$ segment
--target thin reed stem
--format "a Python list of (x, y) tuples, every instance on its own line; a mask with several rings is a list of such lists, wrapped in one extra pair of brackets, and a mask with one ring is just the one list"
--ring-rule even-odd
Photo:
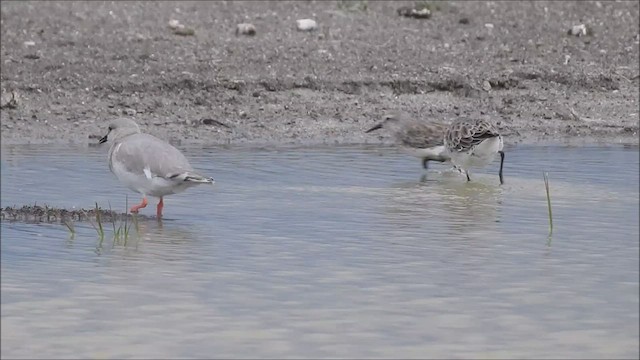
[(552, 233), (553, 235), (553, 220), (552, 211), (551, 200), (549, 182), (548, 172), (543, 172), (543, 178), (544, 180), (546, 193), (548, 210), (549, 224), (549, 242), (550, 244), (550, 240)]

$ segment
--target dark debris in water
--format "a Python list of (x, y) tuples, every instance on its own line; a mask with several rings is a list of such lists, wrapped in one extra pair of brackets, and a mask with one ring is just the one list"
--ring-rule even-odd
[[(52, 207), (36, 205), (25, 205), (21, 207), (14, 206), (0, 209), (2, 221), (14, 221), (36, 223), (40, 222), (53, 223), (61, 223), (79, 221), (95, 221), (97, 218), (97, 212), (99, 212), (101, 222), (106, 223), (117, 221), (132, 220), (132, 214), (121, 213), (111, 210), (99, 208), (83, 209), (75, 209), (71, 210)], [(137, 220), (143, 220), (149, 218), (144, 215), (137, 215)]]

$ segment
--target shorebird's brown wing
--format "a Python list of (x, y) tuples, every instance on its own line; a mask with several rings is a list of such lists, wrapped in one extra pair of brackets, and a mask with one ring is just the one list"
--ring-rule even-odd
[(460, 119), (451, 124), (445, 135), (447, 146), (450, 149), (454, 149), (458, 151), (466, 151), (476, 146), (486, 139), (499, 136), (496, 128), (488, 121), (480, 119), (476, 120)]
[(443, 145), (444, 141), (445, 126), (433, 123), (417, 123), (407, 126), (402, 132), (398, 134), (398, 138), (401, 144), (408, 147), (424, 149)]

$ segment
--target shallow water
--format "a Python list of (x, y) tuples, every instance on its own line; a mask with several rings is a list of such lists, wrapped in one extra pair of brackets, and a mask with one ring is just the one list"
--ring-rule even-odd
[[(182, 148), (196, 169), (217, 179), (215, 187), (203, 186), (165, 198), (165, 221), (141, 221), (139, 232), (124, 241), (113, 242), (110, 227), (102, 243), (89, 223), (77, 223), (73, 240), (64, 225), (1, 222), (2, 317), (2, 357), (145, 358), (326, 357), (415, 357), (638, 358), (639, 332), (638, 147), (514, 147), (506, 150), (505, 185), (498, 186), (497, 163), (473, 174), (471, 184), (439, 164), (432, 165), (425, 180), (419, 161), (391, 148), (365, 147), (255, 149), (251, 148)], [(19, 146), (1, 149), (2, 206), (39, 203), (64, 208), (101, 206), (124, 210), (127, 196), (129, 205), (141, 198), (118, 183), (106, 165), (104, 148), (62, 148)], [(541, 171), (550, 172), (555, 232), (549, 244), (546, 200)], [(154, 215), (155, 200), (142, 213)]]

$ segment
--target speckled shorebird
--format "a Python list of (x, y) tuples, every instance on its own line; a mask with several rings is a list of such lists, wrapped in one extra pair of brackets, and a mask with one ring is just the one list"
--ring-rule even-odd
[(214, 184), (213, 178), (203, 176), (195, 172), (189, 162), (181, 152), (170, 144), (149, 134), (141, 133), (139, 127), (133, 120), (125, 118), (119, 118), (110, 123), (107, 134), (99, 140), (100, 143), (111, 142), (108, 158), (109, 168), (119, 181), (131, 189), (143, 195), (142, 203), (131, 207), (130, 212), (135, 213), (147, 206), (147, 196), (159, 197), (159, 201), (157, 205), (157, 217), (162, 218), (163, 202), (164, 196), (181, 192), (190, 187), (200, 184)]
[(423, 167), (428, 170), (428, 161), (447, 162), (451, 160), (445, 148), (443, 139), (446, 125), (440, 123), (434, 122), (419, 121), (410, 119), (408, 115), (402, 112), (388, 112), (384, 116), (382, 121), (366, 131), (368, 133), (382, 128), (389, 129), (394, 135), (396, 141), (402, 148), (406, 152), (421, 159)]
[(503, 165), (505, 155), (503, 151), (503, 139), (496, 128), (491, 122), (481, 119), (476, 119), (460, 118), (450, 124), (445, 133), (444, 140), (444, 144), (453, 164), (457, 166), (465, 172), (468, 180), (470, 182), (469, 168), (480, 168), (486, 166), (494, 160), (496, 154), (500, 154), (501, 159), (499, 173), (500, 184), (503, 184)]

